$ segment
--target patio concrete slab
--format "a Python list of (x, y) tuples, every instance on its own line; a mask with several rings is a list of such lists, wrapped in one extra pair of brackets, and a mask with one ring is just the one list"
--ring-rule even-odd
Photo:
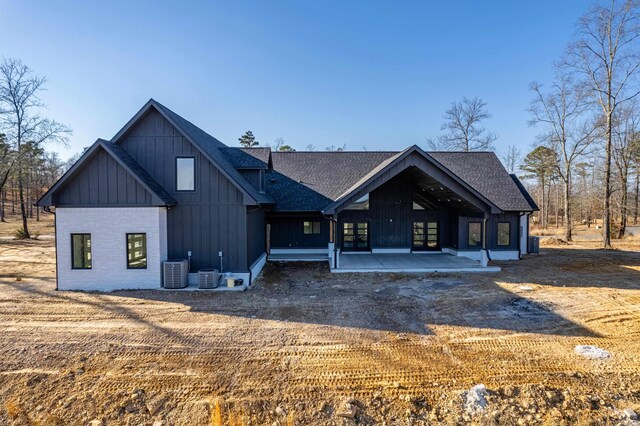
[(501, 268), (494, 266), (482, 267), (480, 262), (463, 257), (458, 257), (450, 254), (438, 253), (395, 253), (391, 254), (375, 253), (352, 253), (347, 254), (340, 254), (339, 267), (332, 272), (498, 272)]

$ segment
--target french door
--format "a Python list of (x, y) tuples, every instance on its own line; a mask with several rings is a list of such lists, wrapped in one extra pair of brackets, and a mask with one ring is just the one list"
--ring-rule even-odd
[(422, 221), (413, 223), (412, 249), (415, 251), (423, 250), (432, 251), (440, 250), (439, 231), (439, 223), (436, 221), (429, 221), (425, 222)]
[(369, 250), (369, 241), (368, 222), (345, 222), (343, 225), (343, 234), (342, 249), (346, 251), (365, 251)]

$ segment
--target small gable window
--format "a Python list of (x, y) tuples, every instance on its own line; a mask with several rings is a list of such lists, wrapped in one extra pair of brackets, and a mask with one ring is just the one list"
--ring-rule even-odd
[(320, 234), (320, 222), (309, 222), (305, 221), (303, 225), (304, 233), (306, 235), (311, 235)]
[(195, 191), (195, 157), (176, 157), (176, 191)]
[(72, 267), (72, 269), (92, 269), (91, 239), (91, 234), (71, 234)]
[(367, 193), (362, 197), (355, 201), (350, 205), (345, 209), (347, 210), (369, 210), (369, 194)]

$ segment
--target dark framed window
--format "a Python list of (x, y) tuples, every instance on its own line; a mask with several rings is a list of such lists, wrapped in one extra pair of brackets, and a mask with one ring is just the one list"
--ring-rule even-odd
[(468, 246), (477, 246), (481, 244), (482, 240), (482, 224), (479, 222), (468, 222)]
[(72, 269), (92, 269), (91, 239), (91, 234), (71, 234)]
[(506, 246), (510, 245), (510, 237), (511, 233), (510, 228), (510, 222), (499, 222), (497, 226), (497, 246)]
[(127, 269), (147, 269), (147, 252), (146, 233), (126, 233), (127, 247)]
[(304, 234), (308, 235), (311, 234), (320, 234), (320, 222), (305, 221), (303, 225)]
[(176, 157), (175, 171), (176, 173), (176, 191), (195, 191), (195, 157)]

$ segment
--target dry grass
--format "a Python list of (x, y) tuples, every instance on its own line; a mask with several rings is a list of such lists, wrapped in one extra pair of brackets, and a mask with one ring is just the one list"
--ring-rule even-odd
[[(34, 237), (51, 236), (55, 234), (54, 222), (54, 218), (53, 214), (45, 213), (41, 213), (41, 221), (36, 221), (35, 217), (28, 221), (29, 230), (33, 238)], [(20, 215), (9, 215), (5, 217), (6, 222), (0, 222), (0, 238), (5, 237), (15, 237), (16, 231), (22, 228), (22, 221)]]
[[(107, 424), (140, 425), (163, 419), (166, 424), (341, 424), (335, 413), (344, 398), (355, 398), (360, 424), (461, 424), (470, 422), (461, 411), (460, 392), (482, 382), (491, 390), (490, 409), (481, 424), (513, 424), (531, 414), (530, 424), (617, 424), (614, 409), (640, 408), (640, 246), (634, 238), (615, 243), (618, 250), (596, 250), (598, 242), (544, 247), (540, 256), (527, 256), (522, 262), (497, 262), (504, 270), (496, 274), (413, 275), (363, 274), (330, 274), (322, 264), (269, 264), (255, 288), (245, 293), (219, 293), (167, 291), (133, 291), (104, 294), (54, 291), (53, 241), (0, 241), (0, 424), (54, 424), (54, 419), (65, 419), (66, 424), (85, 424), (97, 417)], [(577, 344), (595, 344), (613, 353), (611, 360), (597, 362), (581, 359), (572, 352)], [(155, 416), (150, 416), (144, 401), (167, 400)], [(279, 405), (287, 415), (274, 414)]]

